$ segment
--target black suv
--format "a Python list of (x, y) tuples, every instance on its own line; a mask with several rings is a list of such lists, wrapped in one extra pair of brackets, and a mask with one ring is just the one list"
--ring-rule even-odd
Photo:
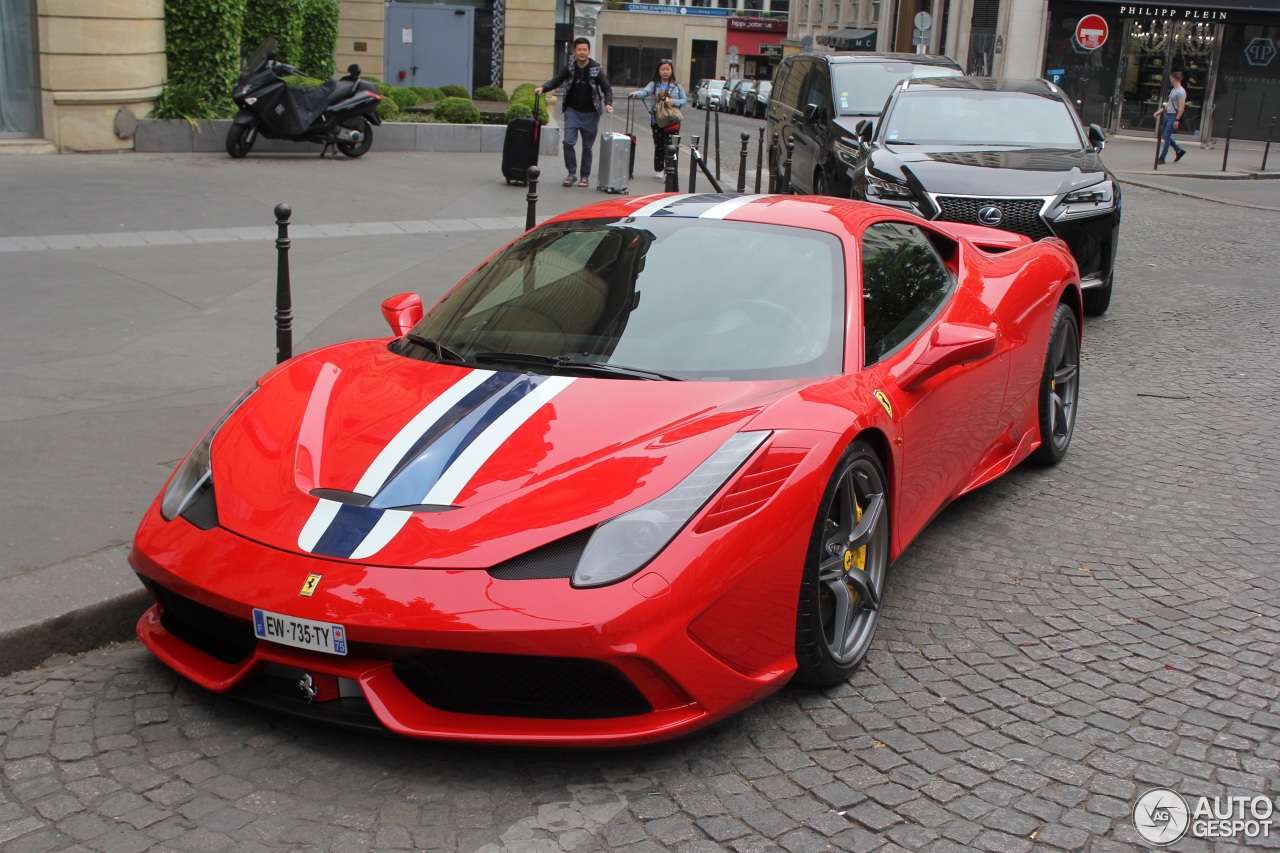
[(912, 211), (924, 218), (978, 224), (1023, 234), (1033, 239), (1055, 236), (1065, 240), (1079, 266), (1086, 314), (1105, 313), (1110, 302), (1121, 219), (1121, 187), (1101, 159), (1106, 136), (1098, 125), (1083, 126), (1064, 92), (1047, 80), (962, 77), (930, 80), (907, 79), (894, 90), (878, 128), (862, 124), (857, 142), (842, 155), (855, 161), (852, 197)]
[(774, 132), (779, 132), (779, 168), (785, 160), (786, 141), (793, 140), (792, 185), (796, 192), (848, 196), (851, 185), (850, 164), (840, 158), (840, 152), (856, 144), (854, 129), (859, 121), (878, 118), (893, 87), (902, 80), (915, 77), (947, 77), (964, 75), (961, 67), (946, 57), (923, 54), (859, 53), (795, 54), (783, 59), (776, 74), (766, 115), (769, 140)]

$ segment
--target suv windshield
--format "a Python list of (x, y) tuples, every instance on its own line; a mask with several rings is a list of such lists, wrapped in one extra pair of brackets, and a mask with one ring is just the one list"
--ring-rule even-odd
[(1059, 99), (1023, 92), (983, 92), (968, 90), (930, 90), (926, 91), (903, 91), (882, 123), (883, 140), (890, 144), (947, 144), (1079, 149), (1085, 146), (1066, 104)]
[(909, 78), (956, 77), (964, 75), (961, 70), (942, 66), (920, 65), (897, 61), (877, 62), (836, 63), (832, 65), (836, 107), (841, 115), (879, 115), (884, 108), (887, 99), (894, 86), (902, 80)]
[(521, 368), (532, 370), (582, 370), (584, 365), (607, 365), (636, 374), (646, 371), (668, 378), (715, 380), (789, 378), (837, 375), (843, 363), (844, 276), (841, 243), (833, 235), (795, 228), (675, 217), (579, 221), (536, 229), (510, 245), (465, 279), (392, 349), (411, 358), (490, 367), (519, 356)]

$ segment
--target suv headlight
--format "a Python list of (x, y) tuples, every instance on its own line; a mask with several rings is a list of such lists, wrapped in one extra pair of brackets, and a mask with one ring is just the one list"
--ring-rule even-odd
[(1059, 218), (1068, 218), (1091, 215), (1112, 210), (1115, 205), (1115, 188), (1112, 180), (1105, 180), (1086, 188), (1070, 192), (1063, 196), (1060, 205), (1062, 212)]
[(868, 171), (867, 176), (867, 197), (877, 200), (904, 202), (914, 202), (916, 197), (914, 192), (905, 184), (878, 177)]
[(767, 431), (736, 433), (672, 489), (648, 503), (601, 524), (589, 539), (572, 578), (572, 585), (579, 588), (603, 586), (625, 578), (640, 570), (658, 554), (771, 434)]
[(216, 434), (230, 417), (258, 388), (254, 385), (243, 393), (235, 402), (228, 407), (187, 455), (168, 484), (163, 495), (160, 508), (162, 516), (166, 521), (171, 521), (182, 513), (195, 499), (211, 480), (211, 445)]

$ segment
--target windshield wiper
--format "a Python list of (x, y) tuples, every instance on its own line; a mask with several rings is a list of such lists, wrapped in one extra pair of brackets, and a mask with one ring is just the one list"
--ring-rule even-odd
[(408, 340), (417, 345), (433, 351), (441, 362), (447, 361), (459, 364), (467, 364), (467, 359), (462, 354), (434, 339), (424, 337), (411, 332), (403, 336)]
[(536, 354), (513, 352), (486, 352), (472, 353), (471, 358), (476, 364), (505, 364), (521, 366), (542, 366), (565, 371), (623, 378), (646, 380), (683, 381), (683, 377), (646, 369), (608, 363), (581, 361), (568, 356), (549, 356)]

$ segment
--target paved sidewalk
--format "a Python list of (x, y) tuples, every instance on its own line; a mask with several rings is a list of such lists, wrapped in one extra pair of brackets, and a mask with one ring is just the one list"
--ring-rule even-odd
[[(281, 201), (292, 205), (292, 267), (295, 353), (344, 339), (387, 334), (377, 304), (392, 293), (415, 290), (429, 303), (524, 226), (527, 189), (504, 184), (495, 154), (375, 153), (359, 160), (321, 159), (313, 154), (256, 156), (237, 162), (218, 154), (0, 156), (0, 299), (0, 450), (5, 460), (0, 477), (0, 673), (32, 666), (55, 652), (78, 651), (128, 636), (147, 599), (124, 561), (135, 524), (172, 469), (224, 404), (274, 364), (275, 207)], [(1151, 171), (1152, 140), (1117, 138), (1107, 144), (1106, 159), (1124, 182), (1241, 205), (1280, 211), (1280, 181), (1249, 179), (1261, 159), (1261, 146), (1232, 145), (1230, 180), (1220, 180), (1221, 151), (1193, 146), (1182, 163)], [(559, 186), (559, 159), (544, 156), (538, 211), (540, 218), (606, 197), (599, 192)], [(642, 174), (633, 181), (632, 193), (655, 191), (662, 185)]]

